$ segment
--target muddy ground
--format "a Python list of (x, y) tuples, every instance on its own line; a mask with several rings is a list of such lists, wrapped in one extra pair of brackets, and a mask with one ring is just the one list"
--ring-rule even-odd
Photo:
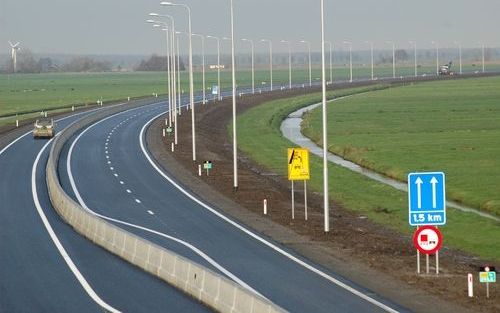
[[(232, 141), (227, 132), (227, 126), (232, 117), (232, 99), (228, 98), (220, 102), (201, 105), (196, 108), (197, 144), (197, 155), (199, 162), (192, 162), (191, 138), (191, 113), (184, 110), (179, 120), (179, 142), (174, 153), (170, 152), (172, 137), (161, 138), (164, 119), (156, 120), (149, 129), (147, 139), (149, 148), (157, 161), (167, 172), (174, 176), (184, 185), (208, 203), (257, 231), (289, 247), (307, 258), (416, 312), (500, 312), (500, 292), (498, 286), (490, 286), (491, 298), (485, 300), (485, 287), (477, 282), (477, 268), (486, 262), (462, 252), (443, 248), (440, 253), (441, 275), (416, 275), (416, 254), (409, 236), (402, 235), (366, 219), (332, 202), (331, 207), (331, 232), (327, 235), (323, 231), (322, 195), (309, 192), (309, 221), (304, 221), (302, 194), (297, 192), (296, 220), (291, 220), (291, 205), (290, 184), (286, 179), (256, 165), (240, 152), (239, 157), (239, 188), (237, 192), (233, 192)], [(274, 99), (304, 94), (306, 90), (296, 90), (238, 98), (238, 114), (252, 107)], [(204, 174), (198, 178), (198, 166), (204, 160), (211, 160), (215, 166), (208, 177)], [(467, 273), (475, 273), (475, 298), (467, 298)], [(262, 199), (268, 199), (269, 214), (265, 217), (262, 212)]]

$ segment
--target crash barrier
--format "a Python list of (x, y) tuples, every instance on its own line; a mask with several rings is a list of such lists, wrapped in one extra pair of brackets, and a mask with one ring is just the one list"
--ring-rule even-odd
[(67, 127), (55, 140), (51, 149), (46, 169), (46, 180), (52, 205), (61, 217), (79, 233), (98, 245), (179, 289), (211, 308), (219, 312), (247, 313), (268, 312), (285, 312), (283, 309), (264, 298), (219, 274), (164, 248), (159, 246), (114, 225), (86, 210), (67, 195), (61, 186), (57, 172), (57, 167), (60, 154), (66, 142), (80, 130), (104, 118), (128, 109), (136, 108), (146, 104), (146, 101), (138, 101), (131, 104), (117, 106), (107, 109), (100, 110), (83, 118)]

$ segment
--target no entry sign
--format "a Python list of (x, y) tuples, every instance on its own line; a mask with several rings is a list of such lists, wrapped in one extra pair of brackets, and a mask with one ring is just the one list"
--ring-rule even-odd
[(432, 226), (422, 226), (414, 233), (413, 240), (415, 246), (421, 253), (426, 254), (433, 254), (441, 248), (442, 244), (442, 235), (440, 231), (436, 227)]

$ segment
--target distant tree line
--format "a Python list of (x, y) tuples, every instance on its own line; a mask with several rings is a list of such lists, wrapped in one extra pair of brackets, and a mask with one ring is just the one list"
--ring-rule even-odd
[[(112, 70), (112, 63), (105, 61), (98, 61), (89, 57), (81, 56), (74, 57), (67, 62), (60, 66), (53, 61), (50, 57), (47, 57), (36, 59), (35, 55), (28, 49), (21, 49), (17, 55), (17, 73), (37, 73), (60, 72), (104, 72)], [(14, 67), (11, 59), (9, 59), (2, 70), (7, 73), (13, 73)]]
[[(159, 56), (155, 54), (153, 54), (150, 58), (146, 60), (142, 60), (140, 64), (134, 69), (137, 71), (166, 71), (167, 69), (167, 57), (165, 56)], [(185, 70), (185, 66), (181, 58), (179, 68), (182, 72), (183, 71)]]

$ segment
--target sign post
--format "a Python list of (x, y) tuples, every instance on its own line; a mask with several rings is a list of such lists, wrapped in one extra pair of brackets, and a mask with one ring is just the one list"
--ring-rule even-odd
[[(427, 172), (423, 173), (410, 173), (408, 176), (408, 191), (409, 213), (409, 224), (412, 226), (417, 226), (417, 233), (420, 226), (427, 226), (431, 225), (436, 226), (446, 224), (446, 205), (445, 182), (445, 174), (442, 172)], [(436, 274), (439, 274), (439, 253), (437, 249), (435, 254), (436, 262)], [(420, 254), (421, 250), (417, 250), (417, 273), (420, 273)], [(426, 273), (429, 274), (429, 254), (426, 254)]]
[(309, 154), (309, 150), (302, 148), (289, 148), (287, 153), (288, 173), (288, 178), (291, 182), (292, 186), (292, 220), (295, 216), (294, 191), (294, 181), (299, 180), (304, 181), (304, 189), (305, 211), (305, 220), (307, 220), (307, 186), (306, 181), (310, 179)]
[(203, 165), (203, 166), (206, 171), (208, 177), (209, 175), (209, 171), (213, 168), (213, 164), (212, 161), (208, 161), (210, 160), (206, 161), (205, 161)]
[(489, 266), (484, 266), (486, 267), (481, 267), (480, 270), (479, 277), (480, 283), (486, 283), (486, 297), (489, 298), (489, 284), (492, 283), (496, 283), (496, 271), (495, 267)]

